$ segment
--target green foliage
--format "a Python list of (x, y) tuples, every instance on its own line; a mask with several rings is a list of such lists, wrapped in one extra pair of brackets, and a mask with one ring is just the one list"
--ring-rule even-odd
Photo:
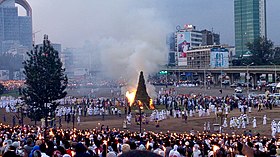
[[(49, 113), (53, 113), (59, 104), (56, 100), (63, 98), (67, 95), (66, 89), (68, 81), (67, 76), (63, 73), (66, 71), (62, 67), (62, 63), (59, 57), (58, 53), (51, 45), (46, 35), (45, 35), (42, 47), (38, 48), (37, 45), (34, 49), (27, 53), (29, 59), (23, 62), (24, 66), (24, 73), (26, 77), (25, 87), (22, 90), (24, 102), (29, 106), (29, 112), (37, 114), (30, 114), (29, 117), (34, 120), (38, 120), (42, 118), (47, 118)], [(47, 120), (46, 123), (47, 126)]]
[(134, 101), (135, 100), (140, 100), (143, 104), (148, 105), (149, 105), (150, 98), (146, 90), (146, 86), (144, 76), (142, 70), (140, 73), (138, 85), (135, 97)]
[(4, 93), (5, 89), (4, 85), (0, 83), (0, 95), (2, 95)]
[(254, 62), (254, 65), (268, 65), (273, 61), (274, 51), (273, 47), (273, 43), (272, 41), (267, 39), (268, 38), (260, 38), (262, 37), (258, 38), (253, 42), (251, 43), (247, 43), (248, 50), (251, 52), (251, 56), (245, 57), (243, 57), (242, 62), (242, 64), (249, 64), (253, 62)]
[(274, 52), (273, 63), (276, 64), (280, 64), (280, 47), (276, 47), (274, 48)]

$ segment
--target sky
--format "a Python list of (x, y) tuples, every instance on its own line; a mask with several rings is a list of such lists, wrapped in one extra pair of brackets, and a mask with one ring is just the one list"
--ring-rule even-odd
[[(233, 0), (140, 0), (108, 0), (104, 1), (96, 0), (28, 0), (33, 10), (33, 29), (36, 34), (36, 43), (41, 42), (44, 34), (48, 34), (52, 42), (61, 43), (64, 48), (69, 47), (80, 47), (87, 41), (94, 43), (100, 38), (106, 37), (125, 38), (121, 32), (128, 29), (133, 35), (133, 30), (138, 31), (142, 29), (137, 26), (137, 22), (143, 16), (154, 16), (158, 18), (154, 21), (160, 20), (162, 25), (161, 27), (165, 27), (164, 34), (174, 31), (177, 25), (191, 24), (195, 25), (198, 29), (208, 29), (220, 34), (221, 38), (221, 43), (225, 44), (234, 45), (234, 11)], [(267, 0), (267, 22), (268, 38), (272, 40), (276, 45), (280, 45), (280, 39), (278, 31), (280, 27), (280, 19), (279, 12), (280, 0)], [(146, 29), (144, 33), (151, 33), (158, 30), (156, 25), (151, 25), (150, 30)], [(132, 13), (136, 9), (146, 15)], [(130, 20), (125, 20), (128, 16), (132, 16)], [(144, 27), (149, 26), (147, 22)], [(135, 21), (135, 27), (133, 24)], [(129, 29), (127, 25), (131, 27)]]

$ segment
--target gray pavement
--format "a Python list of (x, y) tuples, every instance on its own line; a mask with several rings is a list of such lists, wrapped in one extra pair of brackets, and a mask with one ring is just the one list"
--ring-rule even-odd
[[(156, 91), (162, 90), (160, 89), (163, 88), (163, 90), (170, 89), (172, 88), (176, 90), (178, 94), (202, 94), (210, 96), (229, 96), (233, 94), (234, 92), (234, 88), (227, 87), (223, 87), (222, 89), (222, 93), (220, 93), (220, 87), (216, 86), (217, 87), (206, 88), (206, 90), (203, 86), (191, 87), (181, 87), (183, 86), (178, 87), (172, 86), (168, 86), (167, 88), (164, 86), (155, 86)], [(73, 96), (80, 97), (85, 96), (83, 97), (88, 97), (97, 98), (104, 97), (108, 98), (113, 97), (120, 97), (121, 92), (120, 88), (99, 87), (95, 88), (89, 88), (83, 87), (85, 88), (79, 88), (71, 90), (68, 90), (68, 95)], [(264, 91), (249, 91), (259, 94), (264, 93)], [(246, 88), (243, 88), (243, 93), (241, 94), (247, 95)], [(111, 92), (113, 89), (113, 93)]]

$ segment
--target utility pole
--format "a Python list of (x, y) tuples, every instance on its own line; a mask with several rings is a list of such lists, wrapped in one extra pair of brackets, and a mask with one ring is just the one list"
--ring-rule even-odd
[(222, 66), (221, 69), (221, 73), (220, 86), (222, 90), (222, 83), (223, 79), (222, 70)]
[(250, 80), (249, 72), (249, 68), (248, 70), (249, 66), (250, 66), (254, 64), (254, 62), (251, 63), (247, 65), (246, 66), (246, 71), (247, 71), (246, 75), (247, 89), (247, 98), (249, 94), (249, 78)]
[(206, 94), (206, 68), (205, 70), (206, 66), (204, 69), (204, 80), (203, 78), (204, 82), (204, 88)]

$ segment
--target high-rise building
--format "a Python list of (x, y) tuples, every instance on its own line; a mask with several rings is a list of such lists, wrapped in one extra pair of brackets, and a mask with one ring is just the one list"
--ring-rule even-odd
[(211, 45), (220, 45), (220, 35), (211, 31), (204, 29), (206, 30), (203, 30), (201, 31), (202, 35), (202, 46)]
[(266, 37), (267, 32), (266, 31), (266, 0), (234, 0), (234, 8), (235, 30), (235, 40), (236, 54), (237, 56), (241, 56), (248, 51), (246, 44), (249, 42), (253, 42), (256, 39), (260, 37)]
[[(31, 49), (32, 47), (32, 10), (30, 6), (26, 0), (0, 0), (0, 53), (8, 51), (17, 47), (17, 45), (26, 47), (27, 49)], [(18, 4), (22, 6), (26, 11), (26, 16), (19, 16), (18, 13), (18, 8), (14, 4)]]
[(200, 31), (196, 30), (196, 26), (188, 24), (184, 25), (184, 28), (177, 28), (177, 30), (175, 33), (175, 56), (177, 64), (177, 65), (182, 66), (186, 66), (187, 64), (187, 51), (196, 47), (197, 47), (201, 46), (202, 42), (202, 34)]

